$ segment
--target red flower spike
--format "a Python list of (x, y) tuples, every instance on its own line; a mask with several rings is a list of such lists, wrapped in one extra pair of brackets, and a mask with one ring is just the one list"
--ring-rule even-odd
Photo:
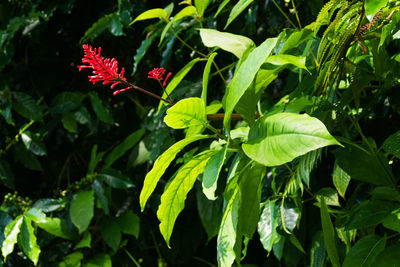
[(168, 73), (166, 78), (163, 77), (165, 73), (166, 70), (163, 68), (154, 68), (152, 71), (148, 72), (148, 78), (158, 80), (160, 83), (163, 79), (164, 80), (163, 84), (164, 87), (166, 84), (167, 79), (169, 78), (172, 73)]
[[(112, 82), (111, 89), (114, 89), (116, 85), (123, 83), (123, 84), (127, 84), (127, 80), (124, 76), (125, 69), (123, 67), (120, 73), (118, 73), (118, 61), (114, 58), (105, 58), (100, 55), (101, 51), (101, 47), (93, 49), (91, 45), (83, 44), (84, 53), (84, 57), (82, 60), (83, 63), (87, 63), (89, 65), (81, 65), (77, 66), (80, 71), (85, 68), (91, 68), (93, 75), (89, 76), (89, 81), (95, 83), (101, 80), (103, 85), (108, 84)], [(114, 95), (118, 94), (118, 93), (132, 88), (131, 86), (124, 89), (119, 90), (114, 92)]]

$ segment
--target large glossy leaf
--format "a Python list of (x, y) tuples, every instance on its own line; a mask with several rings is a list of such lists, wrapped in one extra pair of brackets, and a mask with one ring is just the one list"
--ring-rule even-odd
[(239, 184), (240, 190), (241, 201), (239, 211), (239, 229), (241, 234), (251, 239), (257, 227), (260, 216), (260, 210), (261, 192), (262, 182), (265, 175), (266, 170), (265, 166), (256, 163), (244, 172)]
[(372, 265), (379, 253), (380, 253), (384, 250), (386, 243), (386, 236), (381, 237), (376, 235), (370, 235), (362, 238), (353, 246), (347, 254), (342, 266), (345, 267), (352, 267), (356, 266), (363, 267), (372, 266)]
[[(195, 58), (188, 63), (177, 73), (176, 73), (170, 81), (165, 89), (165, 91), (162, 96), (163, 98), (167, 98), (167, 93), (170, 95), (174, 90), (177, 87), (187, 74), (197, 62), (201, 60), (200, 58)], [(161, 107), (161, 106), (165, 105), (164, 101), (160, 101), (158, 108), (159, 111)]]
[(383, 221), (395, 208), (395, 204), (392, 203), (394, 202), (375, 200), (364, 201), (361, 205), (353, 208), (355, 209), (352, 213), (349, 221), (345, 228), (347, 230), (364, 228), (375, 225)]
[(324, 198), (322, 198), (320, 203), (321, 205), (320, 209), (321, 221), (324, 239), (324, 242), (327, 250), (328, 256), (333, 266), (340, 266), (340, 260), (337, 245), (337, 240), (334, 228), (328, 212), (328, 209)]
[(260, 240), (265, 250), (269, 252), (271, 251), (274, 244), (280, 240), (280, 236), (277, 231), (277, 227), (279, 226), (279, 206), (273, 201), (267, 201), (265, 204), (258, 223), (258, 231), (260, 238)]
[(393, 175), (389, 166), (386, 160), (381, 153), (378, 152), (374, 155), (358, 148), (354, 146), (348, 146), (345, 148), (340, 148), (334, 151), (333, 152), (336, 158), (337, 164), (353, 179), (378, 185), (386, 185), (393, 186)]
[(92, 190), (79, 191), (71, 202), (70, 208), (69, 212), (72, 223), (77, 227), (80, 233), (84, 232), (87, 229), (94, 214), (94, 191)]
[(30, 260), (36, 265), (37, 264), (40, 252), (40, 248), (37, 243), (37, 239), (34, 233), (34, 230), (31, 224), (31, 219), (30, 221), (29, 217), (24, 216), (23, 221), (23, 222), (20, 229), (20, 233), (18, 237), (18, 243), (20, 244), (25, 255), (27, 255)]
[(109, 167), (117, 160), (122, 156), (123, 156), (125, 152), (132, 148), (140, 140), (143, 135), (145, 131), (144, 128), (143, 128), (134, 132), (127, 137), (109, 153), (105, 159), (105, 163), (104, 168), (108, 168)]
[(388, 153), (394, 155), (399, 158), (400, 158), (400, 131), (397, 132), (389, 136), (384, 142), (382, 146), (383, 149)]
[(99, 254), (97, 254), (97, 255), (89, 259), (84, 266), (85, 267), (112, 267), (112, 263), (110, 255), (103, 253)]
[(342, 198), (345, 198), (345, 193), (347, 189), (348, 185), (350, 181), (350, 176), (335, 162), (332, 180), (333, 180), (333, 184), (334, 184), (338, 192)]
[(13, 108), (22, 116), (28, 119), (29, 119), (42, 122), (43, 120), (42, 108), (40, 107), (32, 97), (24, 93), (20, 92), (15, 92), (14, 95), (16, 101), (13, 104)]
[(240, 66), (236, 73), (227, 87), (225, 95), (223, 100), (224, 104), (225, 113), (224, 122), (224, 126), (226, 129), (230, 129), (230, 118), (233, 111), (236, 105), (240, 99), (249, 87), (261, 66), (272, 51), (275, 46), (277, 42), (277, 38), (271, 38), (266, 40), (259, 46), (252, 51), (244, 62)]
[(77, 266), (81, 266), (81, 262), (84, 256), (82, 252), (76, 251), (64, 257), (63, 261), (58, 263), (58, 267), (64, 267)]
[(398, 242), (393, 245), (385, 249), (377, 256), (375, 261), (372, 264), (372, 266), (377, 267), (384, 267), (391, 266), (396, 267), (399, 265), (400, 259), (400, 255), (399, 250), (400, 252), (400, 246), (399, 242)]
[(239, 1), (232, 9), (229, 15), (228, 20), (224, 28), (225, 30), (233, 20), (247, 7), (255, 0), (239, 0)]
[(214, 200), (216, 199), (215, 195), (215, 191), (217, 188), (218, 178), (222, 167), (226, 157), (226, 154), (228, 145), (226, 145), (214, 155), (210, 159), (205, 167), (202, 182), (203, 192), (208, 199), (210, 200)]
[(184, 207), (187, 194), (192, 188), (196, 179), (204, 170), (204, 168), (211, 156), (217, 152), (213, 151), (208, 151), (194, 157), (181, 167), (177, 172), (175, 176), (169, 184), (166, 187), (164, 192), (161, 197), (161, 203), (157, 212), (157, 216), (160, 221), (160, 231), (164, 238), (168, 246), (169, 246), (170, 237), (177, 217)]
[(19, 232), (20, 234), (20, 229), (23, 221), (23, 217), (24, 216), (20, 215), (5, 227), (4, 232), (4, 238), (5, 238), (2, 245), (1, 244), (1, 249), (3, 257), (5, 258), (13, 251), (15, 243), (17, 243), (17, 239)]
[(297, 225), (300, 215), (301, 214), (299, 208), (292, 202), (287, 200), (282, 204), (280, 206), (280, 216), (281, 222), (285, 227), (287, 231), (293, 232), (295, 228)]
[(35, 135), (32, 133), (28, 131), (22, 133), (21, 136), (22, 141), (27, 149), (36, 155), (40, 156), (47, 155), (47, 151), (45, 146), (43, 142)]
[(164, 122), (170, 127), (176, 129), (180, 129), (187, 128), (193, 126), (203, 126), (207, 122), (206, 111), (204, 101), (200, 98), (186, 98), (181, 100), (167, 110), (167, 116), (164, 117)]
[(369, 21), (373, 21), (372, 20), (374, 16), (381, 8), (385, 7), (389, 0), (366, 0), (365, 3), (365, 12), (367, 17)]
[(122, 174), (122, 172), (117, 170), (111, 169), (105, 169), (100, 173), (98, 174), (97, 179), (100, 181), (104, 182), (110, 186), (114, 188), (121, 189), (126, 189), (134, 187), (134, 184), (130, 181), (128, 177)]
[(325, 187), (321, 189), (316, 193), (316, 197), (317, 201), (321, 202), (321, 198), (324, 198), (327, 205), (338, 206), (340, 207), (339, 199), (338, 194), (336, 190), (330, 187)]
[(282, 113), (267, 117), (263, 117), (257, 120), (256, 123), (250, 130), (247, 143), (241, 146), (248, 157), (266, 166), (277, 166), (291, 161), (297, 157), (305, 154), (310, 151), (329, 145), (341, 145), (337, 140), (330, 135), (323, 123), (317, 119), (305, 114), (302, 115), (290, 113)]
[(208, 0), (195, 0), (195, 2), (194, 3), (197, 11), (197, 15), (200, 17), (203, 17), (204, 12), (206, 9), (210, 1)]
[(196, 135), (198, 136), (193, 136), (189, 138), (184, 139), (176, 143), (167, 150), (159, 157), (158, 157), (153, 166), (152, 170), (146, 175), (141, 193), (140, 194), (140, 202), (141, 210), (143, 211), (145, 207), (147, 201), (150, 196), (154, 190), (159, 180), (169, 165), (174, 159), (179, 152), (186, 146), (191, 143), (203, 139), (210, 138), (210, 136), (202, 135)]
[(167, 19), (168, 16), (166, 11), (164, 9), (158, 8), (154, 8), (156, 9), (151, 9), (144, 12), (137, 16), (130, 24), (131, 25), (137, 21), (147, 20), (149, 19), (160, 18)]
[(203, 44), (208, 47), (218, 47), (235, 55), (236, 57), (241, 58), (244, 52), (249, 48), (255, 46), (254, 42), (250, 39), (244, 36), (240, 35), (233, 34), (228, 32), (222, 32), (212, 29), (206, 29), (202, 28), (204, 29), (200, 29), (200, 35), (202, 39)]
[(47, 217), (43, 220), (34, 221), (36, 225), (41, 228), (45, 231), (55, 236), (70, 240), (74, 240), (75, 239), (75, 235), (69, 231), (66, 220), (61, 219), (56, 217), (52, 218), (51, 217)]
[(172, 22), (175, 22), (180, 20), (186, 17), (193, 16), (194, 16), (196, 12), (196, 8), (193, 6), (187, 6), (176, 14), (173, 19)]
[(35, 208), (40, 210), (46, 213), (49, 212), (56, 211), (62, 209), (64, 206), (63, 202), (57, 199), (45, 198), (43, 198), (38, 200), (33, 204), (32, 208)]

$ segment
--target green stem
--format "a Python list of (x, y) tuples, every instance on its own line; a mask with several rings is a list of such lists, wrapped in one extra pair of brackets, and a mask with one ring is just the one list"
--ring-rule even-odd
[(140, 267), (140, 265), (131, 254), (132, 253), (128, 253), (130, 252), (124, 248), (125, 249), (123, 249), (128, 256), (137, 267)]
[(272, 1), (280, 12), (288, 21), (296, 30), (297, 28), (297, 27), (290, 19), (286, 14), (279, 6), (276, 2), (277, 1), (273, 0)]
[(295, 15), (300, 29), (302, 29), (302, 27), (298, 14), (296, 7), (293, 0), (291, 0), (292, 5), (295, 12)]

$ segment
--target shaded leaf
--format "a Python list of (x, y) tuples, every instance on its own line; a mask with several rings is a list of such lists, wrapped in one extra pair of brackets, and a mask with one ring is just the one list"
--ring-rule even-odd
[(214, 155), (211, 157), (204, 169), (204, 172), (202, 182), (203, 192), (206, 197), (210, 200), (214, 200), (216, 199), (215, 194), (215, 190), (217, 189), (218, 179), (220, 173), (226, 157), (227, 150), (228, 144), (227, 144), (220, 150)]
[(9, 164), (8, 163), (7, 161), (3, 160), (0, 159), (0, 180), (2, 184), (10, 189), (14, 189), (14, 176)]
[(86, 247), (87, 248), (91, 248), (91, 234), (89, 231), (85, 231), (82, 238), (74, 247), (75, 251), (77, 249)]
[[(207, 98), (208, 88), (210, 69), (211, 71), (211, 66), (214, 61), (214, 59), (217, 54), (216, 52), (213, 52), (209, 57), (206, 64), (205, 69), (204, 67), (203, 78), (202, 89), (201, 98), (203, 101), (206, 106), (207, 104)], [(208, 112), (209, 106), (207, 106), (206, 109), (206, 113), (209, 114)]]
[(26, 131), (22, 133), (21, 136), (22, 141), (27, 149), (36, 155), (41, 156), (47, 155), (47, 151), (45, 146), (43, 142), (35, 135), (28, 131)]
[(339, 198), (337, 193), (335, 189), (329, 187), (325, 187), (321, 189), (316, 193), (316, 197), (317, 201), (321, 202), (321, 198), (324, 198), (327, 205), (336, 206), (340, 207)]
[(380, 253), (384, 250), (386, 243), (386, 236), (380, 237), (376, 235), (369, 235), (362, 238), (350, 249), (345, 258), (342, 267), (351, 267), (358, 266), (362, 267), (371, 266), (377, 257), (379, 253)]
[(20, 92), (14, 92), (14, 96), (17, 102), (13, 102), (13, 107), (17, 113), (26, 118), (29, 119), (41, 122), (43, 121), (43, 116), (42, 109), (30, 95)]
[(233, 20), (246, 8), (254, 1), (252, 0), (239, 0), (239, 2), (235, 4), (235, 5), (232, 9), (229, 15), (228, 20), (224, 28), (225, 30)]
[(381, 267), (391, 266), (396, 267), (399, 265), (400, 259), (400, 252), (399, 254), (400, 248), (400, 244), (398, 243), (388, 247), (381, 252), (376, 258), (376, 259), (372, 264), (372, 266)]
[(35, 208), (40, 210), (46, 213), (56, 211), (62, 209), (64, 206), (63, 202), (57, 199), (45, 198), (43, 198), (38, 200), (33, 204), (32, 208)]
[(126, 189), (134, 187), (134, 185), (129, 179), (129, 178), (122, 174), (122, 172), (118, 170), (110, 169), (106, 169), (97, 175), (97, 179), (100, 181), (104, 182), (110, 186), (114, 188), (121, 189)]
[(112, 267), (112, 263), (111, 258), (108, 254), (102, 253), (101, 254), (97, 254), (97, 255), (89, 259), (84, 265), (84, 267)]
[(400, 131), (397, 132), (389, 136), (384, 142), (382, 146), (382, 150), (383, 149), (388, 153), (394, 155), (399, 158), (400, 158)]
[(113, 218), (109, 217), (108, 217), (101, 223), (100, 230), (102, 236), (106, 244), (112, 248), (115, 252), (117, 250), (121, 241), (122, 236), (118, 225), (114, 220)]
[(369, 200), (371, 201), (366, 201), (360, 205), (353, 208), (356, 209), (352, 213), (349, 221), (345, 228), (346, 230), (355, 229), (359, 229), (375, 225), (383, 221), (383, 219), (387, 216), (394, 210), (395, 206), (392, 202), (376, 200)]
[(118, 225), (121, 232), (135, 236), (137, 238), (139, 237), (140, 223), (139, 217), (134, 213), (130, 210), (129, 210), (115, 219)]
[(260, 240), (265, 250), (269, 252), (272, 250), (273, 245), (277, 243), (281, 238), (280, 234), (276, 230), (279, 225), (278, 221), (280, 216), (279, 213), (279, 206), (273, 201), (267, 201), (264, 206), (258, 224), (258, 232), (260, 236)]
[(87, 229), (94, 214), (94, 190), (86, 190), (84, 191), (79, 191), (71, 202), (70, 208), (69, 212), (72, 223), (77, 227), (80, 233), (84, 232)]
[(324, 241), (328, 255), (329, 258), (333, 266), (340, 266), (340, 260), (338, 252), (337, 244), (337, 240), (332, 222), (329, 215), (327, 206), (324, 198), (322, 198), (320, 203), (321, 205), (320, 210), (322, 227), (324, 239)]
[(115, 122), (114, 121), (111, 116), (108, 109), (107, 109), (103, 106), (102, 102), (97, 93), (92, 91), (92, 92), (89, 93), (90, 98), (92, 107), (97, 116), (100, 121), (110, 124), (112, 124)]
[(110, 214), (109, 213), (108, 200), (105, 194), (102, 184), (98, 179), (94, 179), (92, 186), (93, 189), (96, 195), (97, 199), (100, 203), (100, 205), (106, 215)]
[(341, 196), (343, 198), (345, 198), (345, 193), (349, 184), (350, 180), (350, 176), (335, 162), (333, 174), (333, 183), (338, 192)]

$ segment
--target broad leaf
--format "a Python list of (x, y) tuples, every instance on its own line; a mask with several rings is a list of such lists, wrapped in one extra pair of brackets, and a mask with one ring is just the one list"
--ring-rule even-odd
[(375, 261), (371, 264), (372, 266), (381, 267), (386, 267), (391, 266), (396, 267), (399, 265), (400, 259), (400, 252), (399, 254), (400, 249), (400, 245), (398, 242), (393, 245), (385, 249), (377, 256)]
[(306, 59), (305, 57), (301, 57), (290, 55), (278, 54), (280, 55), (273, 55), (268, 57), (265, 62), (273, 65), (281, 66), (289, 64), (293, 65), (299, 68), (301, 68), (307, 70), (307, 69), (306, 65), (305, 67)]
[(324, 242), (327, 250), (328, 256), (333, 266), (340, 266), (340, 260), (338, 252), (337, 244), (337, 240), (334, 228), (328, 212), (328, 209), (324, 198), (322, 198), (320, 203), (321, 205), (320, 209), (321, 221), (324, 239)]
[(175, 22), (182, 19), (186, 17), (192, 16), (192, 17), (194, 16), (196, 12), (196, 8), (193, 6), (187, 6), (176, 14), (173, 19), (172, 22)]
[(237, 35), (230, 33), (226, 32), (222, 32), (212, 29), (206, 29), (202, 28), (204, 29), (200, 29), (200, 35), (202, 39), (203, 44), (208, 47), (218, 47), (222, 49), (235, 55), (237, 58), (241, 58), (244, 52), (248, 49), (255, 46), (254, 42), (250, 39), (246, 37), (241, 35)]
[[(162, 96), (164, 99), (167, 98), (167, 94), (170, 95), (173, 91), (180, 83), (186, 75), (192, 68), (197, 62), (201, 60), (200, 58), (195, 58), (188, 63), (176, 74), (173, 77), (169, 82), (166, 88), (165, 87), (165, 91)], [(161, 107), (163, 105), (165, 105), (164, 101), (160, 101), (158, 108), (159, 111)]]
[(36, 265), (38, 261), (40, 250), (39, 246), (38, 246), (36, 237), (34, 233), (34, 230), (31, 224), (31, 220), (28, 217), (24, 216), (23, 221), (23, 222), (20, 229), (20, 233), (18, 237), (18, 243), (20, 244), (25, 255), (27, 255), (30, 260)]
[(139, 21), (151, 19), (158, 18), (162, 18), (166, 20), (168, 17), (167, 13), (164, 9), (158, 8), (154, 8), (156, 9), (151, 9), (144, 12), (137, 16), (130, 24), (131, 25), (137, 21)]
[(58, 267), (64, 267), (77, 266), (81, 266), (81, 262), (84, 256), (82, 252), (76, 251), (64, 257), (63, 261), (59, 263), (58, 262)]
[(199, 216), (201, 220), (203, 226), (207, 233), (208, 239), (209, 241), (218, 234), (220, 224), (222, 216), (222, 210), (223, 202), (222, 198), (219, 198), (213, 201), (212, 201), (205, 197), (200, 186), (196, 191), (197, 205)]
[(75, 133), (77, 132), (77, 122), (73, 113), (69, 112), (64, 112), (66, 113), (63, 113), (61, 121), (63, 125), (63, 126), (66, 130), (70, 132)]
[(386, 236), (380, 237), (376, 235), (370, 235), (362, 238), (353, 246), (347, 254), (342, 266), (345, 267), (352, 267), (357, 266), (364, 267), (371, 266), (377, 257), (379, 253), (380, 253), (384, 250), (386, 243)]
[(321, 202), (321, 198), (324, 198), (327, 205), (336, 206), (340, 207), (339, 199), (338, 194), (335, 189), (329, 187), (325, 187), (321, 189), (316, 193), (316, 197), (317, 201)]
[(108, 109), (104, 107), (101, 100), (96, 92), (90, 92), (89, 94), (91, 102), (92, 107), (97, 116), (97, 118), (101, 121), (109, 124), (113, 124), (115, 122), (114, 121), (111, 116)]
[(239, 0), (239, 1), (232, 9), (229, 15), (228, 20), (224, 28), (225, 30), (233, 20), (247, 7), (255, 0)]
[(199, 98), (186, 98), (181, 100), (167, 110), (167, 116), (164, 117), (164, 122), (170, 127), (174, 129), (182, 129), (187, 128), (193, 126), (203, 126), (207, 122), (206, 111), (205, 105), (203, 100)]
[(293, 202), (289, 201), (284, 201), (283, 206), (281, 203), (280, 208), (280, 216), (281, 222), (285, 227), (288, 231), (293, 232), (296, 226), (297, 226), (298, 220), (300, 216), (300, 211), (299, 209)]
[(84, 191), (79, 191), (71, 202), (70, 211), (69, 209), (70, 217), (72, 222), (78, 229), (80, 234), (87, 229), (94, 214), (94, 190), (88, 190)]
[(134, 132), (127, 137), (126, 137), (124, 141), (123, 141), (112, 150), (105, 159), (105, 164), (104, 168), (108, 168), (109, 167), (117, 160), (122, 156), (126, 153), (125, 152), (132, 148), (140, 140), (143, 135), (145, 131), (144, 128), (143, 128)]
[(188, 193), (192, 188), (196, 179), (204, 170), (204, 168), (210, 158), (216, 151), (208, 151), (194, 157), (181, 167), (177, 172), (175, 176), (170, 183), (168, 183), (164, 192), (161, 197), (161, 203), (157, 212), (157, 216), (160, 221), (160, 231), (164, 238), (168, 246), (169, 246), (170, 237), (177, 217), (184, 207), (186, 197)]
[(338, 192), (342, 198), (345, 198), (345, 193), (349, 184), (350, 180), (350, 176), (335, 162), (333, 174), (332, 180), (333, 178), (333, 183), (335, 186)]
[(258, 231), (260, 238), (260, 240), (265, 250), (269, 252), (272, 250), (273, 245), (279, 241), (281, 237), (277, 231), (277, 227), (279, 226), (278, 220), (279, 222), (279, 206), (276, 205), (274, 201), (267, 201), (265, 204), (258, 223)]
[(382, 146), (382, 150), (383, 149), (388, 153), (394, 155), (398, 158), (400, 158), (400, 131), (397, 132), (389, 136), (384, 142)]
[(257, 120), (256, 123), (250, 130), (247, 143), (242, 145), (245, 154), (252, 159), (266, 166), (277, 166), (291, 161), (297, 157), (305, 154), (310, 151), (329, 145), (341, 145), (330, 134), (322, 122), (306, 114), (301, 115), (289, 113), (281, 113), (267, 117), (263, 117)]
[(220, 150), (214, 155), (211, 158), (208, 162), (204, 169), (204, 172), (202, 182), (203, 192), (208, 199), (210, 200), (214, 200), (216, 199), (215, 195), (215, 191), (217, 188), (218, 178), (222, 167), (226, 157), (226, 155), (228, 144), (227, 144)]
[(109, 217), (108, 217), (101, 223), (100, 230), (102, 236), (106, 244), (112, 248), (114, 252), (115, 251), (117, 250), (121, 241), (122, 235), (120, 231), (119, 226), (114, 220), (113, 218)]
[(200, 17), (203, 17), (204, 12), (206, 9), (210, 1), (211, 0), (195, 0), (195, 2), (194, 3), (197, 11), (197, 15)]
[(145, 207), (147, 201), (150, 196), (154, 190), (159, 180), (169, 165), (174, 159), (179, 152), (186, 146), (191, 143), (203, 139), (210, 138), (210, 136), (202, 135), (196, 135), (198, 136), (193, 136), (189, 138), (184, 139), (176, 143), (167, 150), (160, 156), (156, 160), (151, 171), (146, 175), (141, 193), (140, 194), (140, 202), (141, 210), (143, 211)]
[(74, 250), (76, 250), (80, 248), (91, 248), (91, 233), (89, 231), (85, 231), (87, 232), (84, 232), (82, 239), (74, 246)]
[(110, 255), (103, 253), (99, 254), (97, 254), (97, 255), (91, 258), (85, 263), (84, 267), (112, 267), (112, 263)]
[(110, 186), (114, 188), (121, 189), (126, 189), (134, 187), (134, 185), (129, 179), (129, 178), (122, 174), (122, 172), (117, 170), (111, 169), (105, 169), (100, 173), (98, 174), (97, 179), (100, 181), (104, 182)]
[(139, 234), (140, 221), (138, 216), (130, 210), (116, 218), (116, 221), (118, 225), (121, 232), (132, 235), (138, 238)]
[(369, 21), (372, 21), (373, 18), (376, 13), (381, 9), (386, 6), (386, 4), (390, 1), (386, 0), (366, 0), (365, 3), (365, 12), (367, 17)]
[(134, 63), (133, 65), (133, 69), (131, 74), (132, 76), (136, 73), (139, 64), (142, 59), (147, 52), (151, 45), (153, 40), (156, 35), (150, 35), (148, 38), (143, 40), (140, 46), (136, 51), (136, 53), (134, 57), (133, 58)]
[(239, 211), (239, 229), (242, 234), (251, 239), (257, 227), (260, 216), (260, 208), (261, 194), (262, 182), (266, 172), (265, 166), (256, 163), (244, 172), (239, 184), (240, 190), (241, 201)]
[(15, 243), (17, 243), (17, 239), (23, 220), (24, 216), (20, 215), (5, 227), (4, 232), (4, 238), (5, 238), (1, 247), (3, 257), (4, 257), (5, 260), (7, 256), (8, 255), (13, 251)]
[(275, 46), (277, 42), (277, 38), (270, 38), (265, 41), (259, 46), (252, 51), (244, 62), (240, 66), (236, 73), (227, 87), (225, 95), (223, 101), (225, 110), (224, 125), (225, 129), (230, 129), (230, 118), (233, 111), (236, 105), (240, 99), (249, 87), (261, 66), (272, 51)]
[(43, 142), (35, 135), (28, 131), (25, 131), (25, 132), (21, 134), (21, 138), (26, 148), (30, 151), (36, 155), (40, 156), (47, 155), (46, 147), (45, 146)]
[(56, 218), (46, 217), (44, 221), (35, 221), (36, 225), (41, 228), (45, 231), (55, 236), (70, 240), (74, 240), (75, 239), (75, 235), (69, 231), (66, 221), (59, 218)]
[(110, 214), (109, 213), (108, 200), (106, 196), (101, 182), (97, 179), (96, 178), (93, 182), (92, 187), (100, 204), (100, 206), (103, 210), (106, 215)]
[(13, 103), (13, 108), (22, 116), (28, 119), (29, 119), (42, 122), (43, 118), (42, 109), (30, 95), (20, 92), (15, 92), (14, 95), (16, 101), (14, 102)]
[(364, 228), (378, 224), (384, 220), (396, 207), (393, 203), (394, 202), (376, 200), (372, 199), (374, 200), (369, 200), (362, 203), (361, 205), (354, 207), (354, 211), (352, 213), (349, 221), (345, 228), (347, 230), (356, 229), (360, 229)]

